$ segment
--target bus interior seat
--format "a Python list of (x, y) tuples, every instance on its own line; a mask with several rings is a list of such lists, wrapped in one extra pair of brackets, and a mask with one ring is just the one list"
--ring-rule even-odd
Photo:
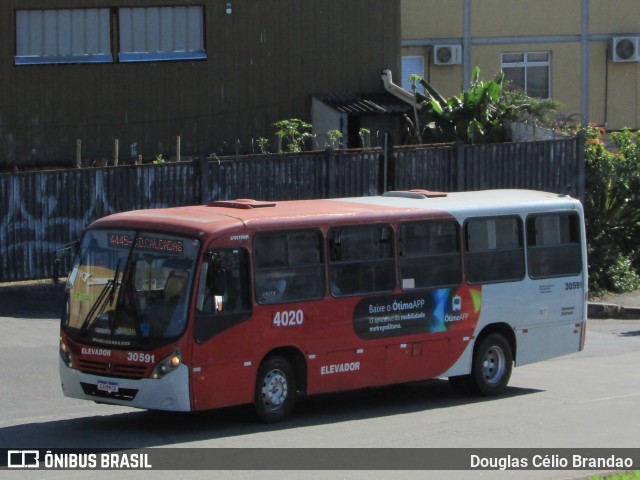
[(169, 275), (166, 282), (164, 292), (164, 299), (167, 301), (177, 301), (181, 296), (184, 291), (186, 284), (186, 276), (172, 271)]

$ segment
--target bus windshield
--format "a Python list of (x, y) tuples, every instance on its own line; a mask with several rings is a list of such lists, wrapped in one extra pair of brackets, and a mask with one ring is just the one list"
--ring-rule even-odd
[(130, 230), (91, 230), (85, 234), (68, 280), (66, 310), (62, 319), (62, 326), (70, 335), (88, 342), (116, 346), (143, 346), (179, 336), (186, 328), (188, 301), (199, 244), (198, 240), (163, 234)]

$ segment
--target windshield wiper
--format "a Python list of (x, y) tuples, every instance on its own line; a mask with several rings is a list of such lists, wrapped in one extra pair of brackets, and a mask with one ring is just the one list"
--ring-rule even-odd
[(133, 278), (136, 267), (137, 260), (131, 260), (131, 255), (127, 258), (127, 263), (120, 286), (120, 291), (114, 311), (129, 315), (135, 327), (136, 337), (141, 337), (141, 330), (140, 326), (142, 322), (142, 316), (138, 302), (135, 287), (135, 282)]
[(112, 306), (114, 296), (116, 289), (117, 284), (117, 280), (120, 269), (120, 264), (121, 262), (119, 258), (116, 268), (113, 279), (112, 279), (107, 283), (106, 287), (107, 287), (109, 291), (108, 296), (106, 303), (107, 303)]
[(118, 261), (114, 275), (112, 279), (109, 279), (101, 291), (92, 307), (88, 313), (80, 329), (81, 334), (85, 333), (91, 324), (104, 313), (107, 304), (111, 305), (112, 304), (118, 282), (118, 277), (120, 270), (121, 259), (118, 259)]

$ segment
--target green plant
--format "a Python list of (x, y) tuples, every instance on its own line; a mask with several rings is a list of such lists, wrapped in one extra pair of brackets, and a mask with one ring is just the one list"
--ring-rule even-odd
[[(418, 75), (412, 75), (409, 79), (418, 104), (422, 104), (421, 110), (414, 106), (413, 118), (404, 115), (411, 142), (422, 143), (425, 138), (435, 141), (460, 141), (468, 144), (479, 143), (500, 142), (509, 140), (506, 122), (513, 121), (538, 124), (548, 126), (553, 123), (562, 104), (552, 99), (536, 99), (527, 96), (522, 92), (511, 89), (505, 84), (503, 72), (498, 72), (491, 81), (479, 80), (480, 70), (477, 66), (473, 71), (469, 88), (458, 95), (446, 99), (432, 86)], [(418, 83), (425, 88), (425, 94), (420, 93), (417, 89)]]
[(635, 471), (633, 472), (625, 472), (612, 474), (603, 476), (599, 475), (589, 477), (589, 480), (640, 480), (640, 471)]
[(613, 153), (607, 149), (602, 139), (604, 131), (595, 125), (591, 124), (583, 129), (585, 137), (585, 200), (584, 204), (588, 245), (590, 287), (591, 291), (597, 293), (606, 290), (617, 292), (629, 291), (640, 287), (640, 277), (638, 273), (640, 265), (640, 251), (637, 240), (640, 235), (640, 133), (625, 130), (611, 134), (610, 140), (619, 153)]
[(257, 144), (259, 152), (262, 154), (267, 154), (268, 139), (264, 138), (265, 137), (260, 137), (253, 141)]
[(514, 121), (551, 127), (555, 124), (558, 116), (558, 112), (565, 106), (562, 103), (554, 99), (542, 99), (530, 97), (526, 95), (520, 90), (511, 89), (506, 83), (500, 102), (503, 106), (505, 120)]
[(342, 147), (342, 143), (343, 133), (338, 130), (330, 130), (326, 133), (329, 139), (329, 143), (325, 145), (325, 148), (329, 148), (328, 147), (336, 149)]
[[(405, 113), (405, 119), (408, 125), (409, 139), (413, 136), (418, 144), (423, 144), (423, 137), (424, 131), (427, 126), (421, 127), (418, 111), (417, 102), (414, 102), (412, 110), (413, 110), (413, 122)], [(412, 74), (409, 78), (413, 94), (417, 99), (417, 84), (423, 80), (418, 74)]]
[(366, 148), (370, 147), (370, 130), (366, 128), (360, 128), (358, 133), (361, 141), (361, 146), (362, 148)]
[(282, 143), (286, 142), (288, 151), (293, 152), (299, 152), (303, 150), (305, 140), (315, 137), (310, 131), (312, 129), (312, 125), (301, 120), (293, 118), (295, 119), (281, 120), (273, 124), (276, 128), (276, 135), (279, 140), (279, 146), (278, 151), (282, 152)]
[(631, 259), (627, 256), (620, 254), (615, 259), (608, 274), (609, 284), (613, 292), (623, 292), (632, 291), (640, 288), (640, 277), (636, 271), (632, 267)]
[(165, 160), (162, 154), (158, 154), (153, 161), (154, 164), (160, 164), (165, 163)]
[[(420, 129), (417, 114), (415, 124), (406, 116), (404, 117), (412, 124), (415, 131), (421, 136), (422, 131), (429, 131), (434, 139), (441, 141), (461, 141), (465, 143), (482, 143), (503, 141), (508, 138), (504, 127), (505, 107), (501, 100), (503, 90), (504, 72), (498, 72), (492, 81), (484, 82), (479, 79), (480, 69), (476, 66), (472, 73), (470, 87), (458, 95), (446, 99), (433, 87), (422, 78), (418, 82), (425, 88), (425, 94), (415, 91), (417, 101), (425, 106), (420, 111), (420, 123), (425, 126), (423, 130)], [(523, 107), (513, 104), (509, 109), (513, 110)]]

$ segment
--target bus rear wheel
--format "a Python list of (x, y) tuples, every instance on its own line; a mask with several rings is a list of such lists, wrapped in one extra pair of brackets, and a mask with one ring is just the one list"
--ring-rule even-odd
[(500, 394), (505, 391), (512, 372), (513, 355), (511, 346), (504, 336), (498, 333), (493, 333), (484, 337), (476, 347), (474, 353), (471, 374), (459, 376), (449, 378), (450, 383), (454, 389), (460, 393), (480, 394), (486, 396), (492, 396)]
[(483, 338), (474, 353), (474, 357), (472, 371), (473, 382), (475, 387), (480, 394), (487, 396), (497, 395), (505, 391), (511, 375), (513, 360), (512, 350), (510, 345), (503, 335), (496, 333), (492, 333)]
[(296, 396), (296, 382), (294, 370), (290, 362), (285, 358), (281, 356), (274, 356), (265, 360), (259, 369), (256, 382), (254, 405), (258, 416), (264, 423), (272, 423), (284, 420), (290, 413), (294, 407)]

